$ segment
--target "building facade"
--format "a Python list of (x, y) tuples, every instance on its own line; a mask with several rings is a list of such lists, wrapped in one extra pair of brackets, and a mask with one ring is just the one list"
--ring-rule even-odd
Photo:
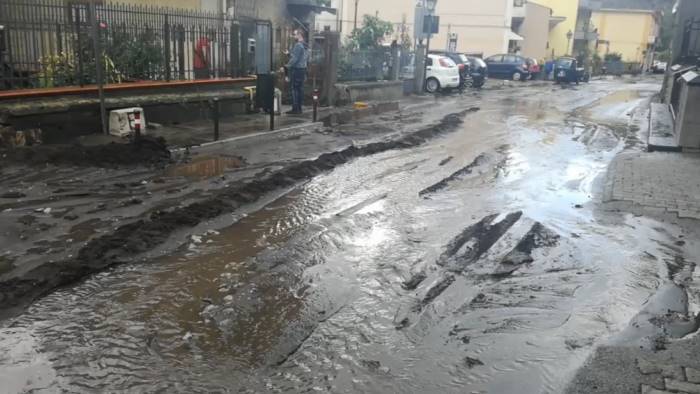
[(660, 16), (656, 11), (646, 10), (616, 9), (602, 9), (593, 13), (592, 18), (592, 23), (598, 31), (599, 38), (597, 50), (598, 55), (602, 57), (609, 53), (621, 53), (623, 62), (641, 64), (644, 68), (648, 68), (653, 58), (654, 47), (659, 33)]
[(517, 44), (522, 55), (528, 57), (540, 60), (544, 59), (548, 56), (547, 45), (549, 39), (550, 25), (552, 10), (549, 8), (533, 2), (529, 2), (520, 7), (514, 7), (513, 26), (513, 31), (524, 39)]
[(571, 54), (574, 46), (574, 34), (577, 25), (579, 10), (579, 0), (536, 0), (535, 2), (552, 10), (549, 27), (548, 41), (546, 45), (547, 53), (547, 58), (555, 58)]
[[(507, 52), (511, 39), (520, 39), (511, 29), (514, 0), (439, 0), (437, 4), (436, 15), (440, 16), (440, 32), (431, 39), (430, 48), (443, 50), (447, 48), (449, 34), (457, 37), (457, 51), (461, 52), (488, 55)], [(363, 15), (372, 15), (393, 23), (395, 32), (405, 31), (413, 38), (416, 0), (383, 0), (379, 1), (363, 0), (333, 0), (331, 6), (338, 9), (337, 23), (339, 31), (344, 35), (349, 35), (355, 27), (362, 27)], [(333, 18), (326, 18), (322, 23), (326, 25), (333, 25)]]

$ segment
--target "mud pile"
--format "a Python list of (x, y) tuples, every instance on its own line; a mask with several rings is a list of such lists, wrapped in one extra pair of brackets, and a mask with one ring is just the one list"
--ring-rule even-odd
[(277, 171), (266, 177), (222, 190), (209, 199), (167, 212), (156, 212), (147, 220), (142, 220), (122, 226), (111, 233), (92, 240), (73, 259), (44, 264), (28, 272), (24, 276), (0, 282), (0, 318), (8, 317), (18, 312), (34, 300), (61, 286), (68, 285), (90, 274), (124, 262), (135, 255), (149, 250), (165, 241), (175, 230), (192, 226), (234, 210), (245, 204), (256, 201), (268, 193), (280, 188), (293, 186), (298, 182), (332, 169), (353, 159), (391, 150), (416, 147), (437, 136), (454, 130), (463, 123), (463, 117), (469, 112), (478, 111), (477, 107), (458, 113), (447, 115), (437, 124), (394, 140), (371, 143), (360, 147), (354, 146), (335, 152), (324, 154), (313, 160), (304, 161)]
[(0, 164), (6, 164), (44, 165), (48, 164), (63, 165), (101, 167), (131, 166), (140, 165), (162, 165), (168, 163), (171, 157), (165, 141), (162, 137), (156, 138), (145, 136), (130, 144), (112, 143), (103, 145), (87, 146), (78, 144), (72, 145), (42, 145), (27, 147), (19, 147), (12, 149), (0, 150)]

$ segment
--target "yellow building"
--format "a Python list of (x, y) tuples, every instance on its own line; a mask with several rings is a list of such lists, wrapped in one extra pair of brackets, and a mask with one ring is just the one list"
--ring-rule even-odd
[(659, 31), (659, 15), (656, 11), (644, 10), (610, 9), (602, 9), (593, 13), (592, 18), (592, 23), (598, 30), (599, 38), (597, 52), (602, 57), (608, 53), (621, 53), (623, 62), (636, 63), (648, 68), (653, 58), (653, 50)]
[(550, 21), (549, 41), (547, 47), (547, 57), (554, 58), (572, 53), (573, 48), (573, 36), (569, 39), (566, 35), (570, 32), (573, 34), (576, 30), (579, 7), (579, 0), (535, 0), (534, 2), (551, 9), (552, 13)]

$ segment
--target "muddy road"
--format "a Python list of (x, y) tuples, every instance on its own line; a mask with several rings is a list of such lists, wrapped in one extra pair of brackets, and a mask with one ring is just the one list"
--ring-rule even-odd
[[(403, 112), (333, 129), (286, 134), (271, 140), (222, 144), (200, 149), (192, 162), (157, 170), (111, 170), (88, 196), (66, 190), (66, 200), (39, 199), (41, 193), (21, 188), (34, 178), (17, 172), (12, 190), (35, 199), (30, 203), (6, 203), (4, 216), (49, 223), (39, 236), (28, 233), (4, 257), (14, 265), (3, 277), (9, 280), (51, 261), (73, 261), (93, 240), (116, 233), (124, 225), (144, 239), (151, 234), (133, 223), (158, 221), (153, 211), (173, 211), (204, 202), (224, 207), (173, 228), (155, 243), (143, 242), (116, 254), (95, 274), (54, 291), (48, 287), (28, 308), (13, 312), (0, 326), (0, 391), (67, 392), (469, 392), (514, 393), (560, 392), (598, 343), (623, 330), (657, 288), (670, 280), (667, 267), (658, 260), (678, 253), (672, 248), (681, 229), (653, 218), (606, 209), (599, 197), (608, 164), (621, 150), (643, 149), (647, 103), (659, 89), (658, 79), (598, 81), (566, 90), (543, 83), (490, 89), (461, 96), (418, 99), (404, 105)], [(52, 168), (41, 171), (73, 187), (85, 170)], [(64, 220), (73, 211), (85, 227), (66, 241)], [(276, 187), (234, 188), (273, 177)], [(53, 216), (49, 204), (65, 204), (69, 212)], [(45, 250), (33, 250), (37, 237), (45, 239)], [(113, 203), (121, 216), (100, 212)]]

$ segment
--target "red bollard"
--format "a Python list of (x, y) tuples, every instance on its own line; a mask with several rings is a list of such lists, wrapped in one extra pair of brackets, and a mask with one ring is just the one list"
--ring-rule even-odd
[(318, 89), (314, 89), (313, 94), (313, 122), (317, 122), (317, 116), (319, 100), (319, 91)]

